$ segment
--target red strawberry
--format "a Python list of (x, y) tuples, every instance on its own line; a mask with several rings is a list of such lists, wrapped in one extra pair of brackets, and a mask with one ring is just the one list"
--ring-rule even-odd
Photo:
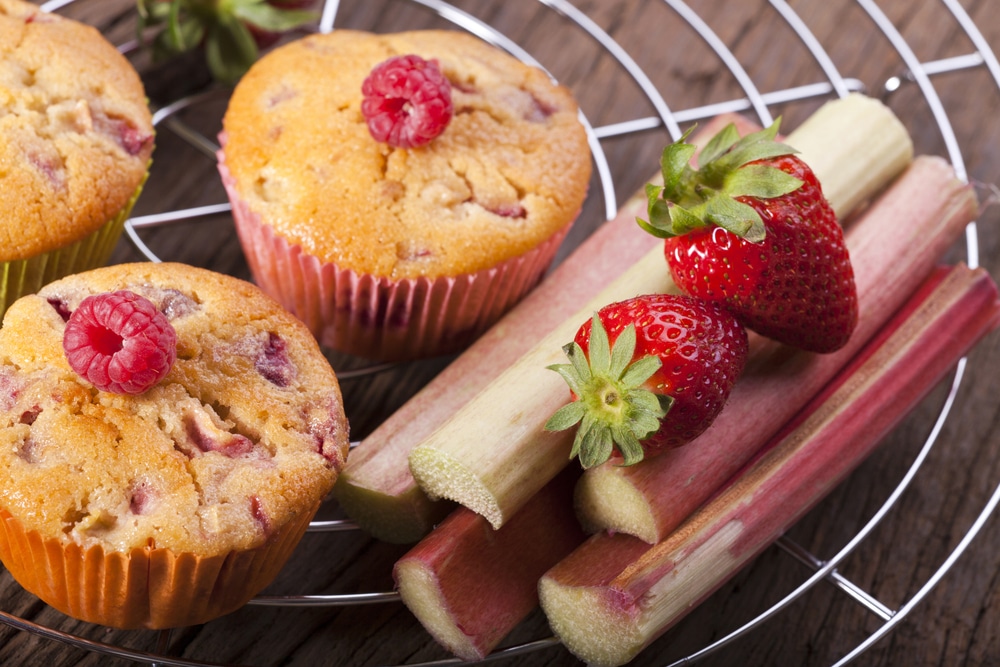
[(572, 452), (585, 469), (606, 462), (617, 449), (627, 466), (641, 461), (645, 456), (684, 445), (704, 431), (720, 412), (744, 366), (748, 351), (747, 332), (728, 311), (716, 304), (684, 296), (657, 294), (637, 297), (605, 306), (578, 330), (574, 342), (564, 347), (571, 364), (551, 366), (565, 378), (576, 400), (557, 411), (546, 424), (548, 430), (564, 430), (579, 423)]
[(724, 304), (747, 328), (790, 345), (814, 352), (831, 352), (845, 345), (857, 323), (858, 307), (853, 272), (841, 228), (812, 170), (794, 154), (795, 150), (775, 140), (779, 123), (741, 139), (732, 125), (708, 142), (700, 157), (697, 171), (688, 164), (696, 148), (682, 140), (665, 148), (662, 160), (664, 187), (648, 186), (650, 222), (638, 221), (649, 232), (665, 239), (665, 254), (675, 282), (685, 293)]

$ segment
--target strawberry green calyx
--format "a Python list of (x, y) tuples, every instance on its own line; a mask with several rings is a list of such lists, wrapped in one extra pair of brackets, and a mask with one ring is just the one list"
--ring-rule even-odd
[(751, 242), (761, 242), (765, 235), (764, 224), (759, 214), (749, 205), (738, 200), (740, 196), (767, 199), (783, 196), (801, 187), (802, 181), (774, 167), (757, 162), (796, 153), (795, 149), (776, 140), (780, 118), (769, 127), (741, 138), (733, 124), (726, 126), (707, 143), (698, 158), (698, 169), (691, 168), (690, 162), (698, 148), (686, 142), (693, 127), (678, 140), (665, 148), (660, 159), (664, 185), (647, 184), (646, 188), (649, 220), (637, 219), (638, 224), (647, 232), (659, 238), (670, 238), (711, 225), (719, 226)]
[(139, 23), (138, 29), (141, 41), (146, 43), (145, 33), (151, 28), (155, 29), (150, 43), (154, 59), (161, 60), (203, 47), (207, 65), (214, 78), (223, 83), (232, 84), (242, 76), (259, 55), (259, 42), (264, 35), (285, 33), (317, 19), (317, 12), (296, 8), (299, 3), (289, 0), (283, 3), (272, 0), (137, 0)]
[(661, 367), (661, 360), (655, 356), (646, 356), (633, 361), (636, 344), (635, 326), (630, 324), (618, 337), (612, 348), (606, 329), (596, 314), (592, 321), (589, 362), (581, 346), (575, 341), (563, 347), (571, 363), (548, 366), (563, 377), (577, 399), (556, 411), (545, 424), (545, 429), (553, 431), (565, 430), (579, 424), (570, 456), (578, 458), (583, 468), (590, 468), (608, 461), (616, 447), (624, 459), (623, 465), (632, 465), (644, 459), (644, 450), (639, 442), (658, 431), (662, 419), (674, 402), (670, 396), (658, 394), (641, 386)]

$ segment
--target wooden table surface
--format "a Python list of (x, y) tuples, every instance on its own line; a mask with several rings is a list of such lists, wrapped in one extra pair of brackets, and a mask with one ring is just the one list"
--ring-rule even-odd
[[(997, 425), (1000, 390), (1000, 335), (991, 335), (973, 351), (953, 409), (925, 463), (895, 509), (838, 570), (893, 610), (905, 606), (960, 542), (1000, 484)], [(0, 611), (58, 630), (135, 651), (164, 651), (173, 658), (223, 664), (357, 666), (409, 664), (448, 657), (399, 602), (339, 608), (285, 609), (250, 607), (207, 625), (165, 633), (115, 631), (69, 620), (25, 593), (4, 573), (0, 578)], [(986, 665), (1000, 662), (1000, 521), (988, 516), (978, 537), (915, 609), (856, 662), (865, 665)], [(921, 62), (947, 71), (930, 76), (956, 136), (969, 179), (977, 184), (984, 201), (996, 200), (990, 186), (1000, 182), (1000, 92), (987, 67), (975, 64), (975, 44), (941, 1), (878, 0), (877, 5)], [(687, 24), (680, 11), (661, 0), (573, 0), (573, 6), (616, 40), (644, 71), (672, 110), (696, 117), (705, 105), (741, 100), (745, 94), (724, 63)], [(514, 41), (575, 92), (595, 128), (657, 115), (642, 90), (608, 51), (559, 13), (534, 0), (466, 1), (456, 4)], [(920, 88), (908, 80), (905, 61), (885, 37), (863, 3), (852, 0), (796, 0), (789, 3), (827, 51), (838, 70), (873, 96), (883, 96), (909, 127), (919, 152), (948, 155), (948, 147)], [(772, 620), (704, 662), (713, 665), (828, 665), (837, 661), (882, 624), (879, 618), (824, 581)], [(948, 391), (947, 383), (938, 388), (855, 473), (789, 532), (789, 537), (822, 559), (834, 556), (881, 505), (905, 473), (930, 432)], [(687, 7), (708, 24), (761, 92), (777, 92), (828, 80), (777, 9), (764, 0), (691, 0)], [(636, 666), (666, 665), (721, 637), (756, 615), (806, 578), (811, 571), (779, 548), (771, 548), (633, 661)], [(270, 593), (363, 593), (391, 589), (390, 568), (406, 547), (383, 544), (355, 531), (308, 535)], [(170, 211), (226, 201), (211, 160), (163, 126), (159, 134), (153, 172), (136, 214)], [(249, 277), (227, 214), (140, 232), (158, 256)], [(343, 384), (354, 437), (361, 438), (448, 362), (434, 359)], [(660, 150), (670, 138), (663, 126), (601, 140), (619, 202), (636, 192), (657, 168)], [(0, 624), (1, 665), (125, 665), (133, 662), (95, 653)], [(405, 0), (344, 0), (335, 25), (379, 31), (452, 26), (433, 11)], [(151, 101), (158, 107), (205, 87), (206, 78), (197, 58), (152, 66), (143, 52), (131, 56), (145, 77)], [(135, 36), (131, 0), (80, 0), (59, 12), (93, 23), (120, 45)], [(1000, 277), (1000, 206), (985, 205), (978, 227), (980, 262)], [(1000, 49), (1000, 21), (995, 0), (958, 0), (989, 44)], [(181, 116), (185, 124), (214, 138), (226, 97), (223, 89)], [(596, 175), (588, 202), (563, 254), (605, 220), (608, 206)], [(527, 666), (580, 664), (557, 645), (497, 664)], [(768, 107), (791, 129), (826, 98), (809, 97)], [(535, 613), (509, 638), (508, 645), (551, 636), (541, 613)], [(125, 239), (113, 261), (144, 259)], [(904, 83), (887, 93), (885, 83), (898, 75)], [(349, 368), (352, 361), (330, 355), (337, 368)], [(963, 244), (948, 259), (966, 257)]]

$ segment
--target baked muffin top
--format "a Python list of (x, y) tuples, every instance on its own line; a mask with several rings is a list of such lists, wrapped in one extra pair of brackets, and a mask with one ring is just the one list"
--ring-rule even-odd
[[(224, 159), (240, 197), (275, 232), (321, 260), (361, 273), (394, 279), (471, 273), (523, 254), (570, 223), (580, 211), (592, 172), (587, 138), (571, 93), (544, 74), (470, 35), (455, 31), (418, 31), (379, 35), (343, 29), (290, 42), (260, 59), (237, 85), (224, 119)], [(411, 54), (436, 61), (451, 84), (454, 115), (444, 132), (424, 146), (404, 150), (372, 139), (361, 111), (362, 83), (374, 66), (395, 55)]]
[(0, 231), (0, 261), (20, 260), (74, 243), (99, 228), (122, 209), (143, 182), (153, 147), (153, 126), (142, 83), (129, 62), (91, 26), (40, 11), (37, 6), (18, 0), (0, 0), (0, 187), (4, 200), (4, 216)]
[[(329, 492), (348, 452), (348, 427), (335, 374), (306, 328), (253, 285), (235, 278), (184, 265), (143, 263), (111, 266), (67, 277), (15, 302), (7, 312), (0, 333), (0, 503), (31, 532), (119, 551), (151, 545), (210, 556), (258, 546), (289, 520), (313, 509)], [(126, 289), (147, 297), (166, 315), (177, 333), (177, 359), (165, 379), (141, 395), (122, 395), (99, 391), (70, 369), (61, 345), (66, 320), (85, 296)]]

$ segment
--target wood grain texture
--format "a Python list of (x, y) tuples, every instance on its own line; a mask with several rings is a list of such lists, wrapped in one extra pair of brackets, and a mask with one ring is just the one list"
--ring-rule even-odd
[[(1000, 480), (1000, 401), (1000, 336), (992, 335), (974, 350), (955, 408), (927, 462), (897, 508), (839, 570), (893, 609), (905, 603), (956, 546)], [(165, 638), (155, 633), (114, 631), (71, 621), (38, 602), (3, 573), (0, 577), (0, 610), (94, 640), (152, 652), (164, 638), (172, 656), (220, 664), (361, 667), (410, 663), (446, 657), (400, 603), (320, 610), (249, 608), (204, 626), (174, 631)], [(897, 629), (858, 660), (861, 665), (991, 665), (1000, 653), (1000, 524), (994, 516), (951, 572)], [(655, 114), (653, 106), (613, 58), (581, 30), (538, 2), (463, 0), (455, 3), (517, 42), (574, 91), (595, 127)], [(646, 73), (674, 112), (743, 97), (739, 84), (710, 49), (662, 0), (576, 0), (572, 3), (619, 42)], [(824, 665), (834, 663), (880, 624), (877, 619), (831, 586), (822, 583), (777, 618), (704, 662), (711, 665)], [(930, 430), (948, 388), (943, 385), (888, 438), (875, 454), (789, 532), (792, 538), (823, 559), (834, 555), (878, 508), (910, 464)], [(733, 52), (761, 91), (776, 91), (826, 80), (820, 68), (767, 0), (690, 0), (688, 4)], [(653, 667), (678, 659), (737, 627), (802, 581), (809, 571), (782, 551), (772, 547), (633, 662), (634, 666)], [(407, 548), (384, 544), (356, 533), (309, 535), (270, 592), (288, 594), (389, 590), (391, 565)], [(906, 72), (901, 58), (854, 0), (794, 0), (789, 3), (810, 28), (843, 74), (863, 83), (869, 94), (881, 96), (886, 79)], [(990, 200), (988, 185), (1000, 182), (1000, 93), (984, 67), (932, 77), (954, 128), (970, 178)], [(152, 176), (136, 214), (224, 202), (214, 163), (163, 129), (159, 133)], [(245, 277), (249, 275), (227, 215), (141, 232), (160, 256)], [(940, 1), (878, 0), (878, 4), (924, 63), (972, 53), (973, 46)], [(434, 359), (343, 385), (354, 437), (362, 437), (448, 362)], [(620, 202), (639, 189), (656, 166), (668, 134), (663, 128), (602, 141)], [(130, 661), (89, 653), (0, 624), (0, 665), (129, 665)], [(380, 31), (449, 26), (432, 12), (403, 0), (343, 0), (336, 25)], [(161, 105), (204, 85), (206, 78), (197, 58), (156, 66), (142, 53), (133, 55), (154, 104)], [(947, 154), (929, 105), (912, 83), (885, 97), (909, 127), (920, 153)], [(80, 0), (60, 12), (95, 24), (119, 44), (134, 36), (131, 0)], [(1000, 206), (984, 208), (978, 227), (981, 264), (1000, 277)], [(605, 204), (595, 175), (588, 202), (560, 257), (605, 219)], [(995, 49), (1000, 47), (1000, 23), (994, 0), (959, 0)], [(211, 138), (218, 130), (225, 92), (181, 117)], [(529, 667), (578, 665), (578, 661), (559, 647), (497, 664)], [(792, 128), (823, 101), (816, 99), (771, 107)], [(506, 643), (549, 636), (543, 616), (535, 612)], [(121, 242), (113, 261), (142, 259), (128, 241)], [(350, 368), (352, 360), (330, 355), (337, 368)], [(948, 258), (963, 258), (966, 249), (957, 245)]]

